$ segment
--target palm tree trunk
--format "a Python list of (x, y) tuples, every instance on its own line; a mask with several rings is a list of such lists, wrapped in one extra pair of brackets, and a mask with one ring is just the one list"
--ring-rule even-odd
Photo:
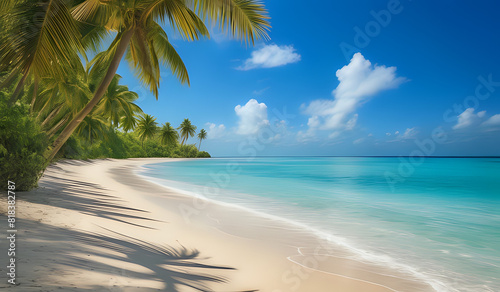
[(202, 142), (201, 138), (200, 140), (198, 148), (198, 152), (199, 151), (201, 146), (201, 140)]
[(48, 163), (52, 160), (63, 145), (82, 121), (91, 111), (100, 100), (106, 91), (113, 78), (115, 75), (121, 60), (127, 48), (134, 33), (134, 29), (132, 28), (124, 33), (118, 45), (114, 56), (111, 62), (106, 74), (91, 100), (73, 119), (64, 129), (54, 142), (51, 149), (46, 153), (47, 163)]

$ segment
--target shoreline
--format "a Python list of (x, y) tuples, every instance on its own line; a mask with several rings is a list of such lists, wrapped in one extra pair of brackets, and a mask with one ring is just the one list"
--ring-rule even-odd
[[(71, 160), (61, 161), (48, 168), (37, 190), (18, 194), (19, 240), (19, 282), (24, 291), (38, 291), (40, 287), (51, 292), (63, 288), (67, 291), (91, 289), (115, 291), (203, 291), (330, 291), (334, 287), (340, 291), (435, 291), (428, 286), (391, 269), (354, 260), (343, 250), (309, 235), (305, 230), (240, 210), (214, 202), (210, 203), (154, 184), (135, 174), (134, 170), (143, 165), (178, 160), (174, 159), (142, 159), (75, 161)], [(0, 287), (7, 287), (6, 280)]]
[[(417, 287), (415, 291), (448, 291), (446, 284), (440, 282), (434, 279), (427, 277), (412, 266), (400, 263), (389, 257), (384, 255), (379, 255), (348, 243), (344, 239), (324, 231), (295, 220), (267, 213), (234, 203), (221, 201), (216, 199), (208, 198), (204, 196), (168, 185), (172, 181), (154, 177), (150, 177), (141, 173), (147, 170), (143, 167), (149, 164), (143, 164), (133, 172), (142, 179), (166, 189), (183, 195), (192, 198), (196, 197), (206, 201), (210, 204), (214, 204), (224, 208), (237, 209), (254, 216), (268, 220), (282, 227), (285, 226), (301, 229), (305, 232), (304, 236), (317, 239), (316, 244), (329, 251), (335, 254), (340, 251), (331, 251), (332, 248), (342, 250), (342, 253), (347, 252), (350, 256), (343, 256), (339, 258), (348, 258), (355, 261), (368, 263), (376, 269), (382, 267), (383, 276), (396, 277), (401, 277), (400, 280), (407, 281), (406, 276), (414, 279), (410, 281), (426, 282), (424, 283), (433, 289)], [(353, 280), (361, 281), (388, 289), (388, 291), (397, 291), (388, 286), (379, 283), (353, 278), (347, 275), (331, 273), (326, 270), (319, 270), (315, 268), (306, 266), (299, 262), (296, 262), (293, 258), (297, 256), (305, 256), (300, 249), (308, 247), (298, 247), (295, 253), (286, 257), (289, 261), (305, 268), (314, 270), (317, 272), (338, 276)], [(393, 271), (397, 269), (406, 272), (391, 274), (389, 270)], [(316, 256), (309, 255), (311, 258)], [(384, 271), (385, 267), (389, 269)], [(408, 289), (409, 285), (404, 288)]]

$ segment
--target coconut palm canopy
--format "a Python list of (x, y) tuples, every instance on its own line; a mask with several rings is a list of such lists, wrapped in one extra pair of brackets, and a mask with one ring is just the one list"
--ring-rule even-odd
[(177, 144), (179, 136), (178, 132), (173, 128), (169, 122), (166, 122), (163, 126), (160, 131), (161, 140), (162, 144), (167, 145), (173, 145)]
[(154, 137), (158, 130), (156, 119), (152, 116), (147, 114), (144, 114), (140, 119), (137, 125), (136, 130), (140, 140), (143, 142)]
[(198, 135), (197, 136), (199, 140), (199, 143), (198, 150), (200, 149), (202, 140), (206, 139), (207, 137), (207, 133), (205, 129), (201, 129)]
[(193, 125), (189, 119), (184, 119), (180, 126), (179, 125), (178, 129), (180, 133), (180, 137), (182, 138), (181, 145), (185, 145), (184, 144), (187, 140), (189, 137), (193, 137), (195, 136), (197, 127)]

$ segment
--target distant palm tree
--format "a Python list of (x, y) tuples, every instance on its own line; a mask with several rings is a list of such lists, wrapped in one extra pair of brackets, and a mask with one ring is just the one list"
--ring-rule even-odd
[(106, 139), (106, 134), (109, 130), (109, 124), (103, 116), (90, 113), (92, 114), (87, 115), (77, 128), (75, 131), (75, 133), (83, 138), (93, 144), (94, 140)]
[(201, 130), (197, 137), (198, 137), (199, 141), (200, 139), (198, 150), (199, 152), (201, 145), (201, 141), (205, 139), (206, 139), (207, 136), (207, 132), (203, 129), (201, 129)]
[(124, 133), (128, 133), (128, 131), (130, 131), (136, 128), (137, 122), (137, 117), (135, 114), (130, 116), (128, 115), (126, 115), (121, 118), (120, 123), (122, 130), (126, 132)]
[(122, 77), (116, 73), (105, 94), (93, 111), (99, 112), (109, 119), (113, 127), (124, 127), (123, 122), (128, 124), (124, 126), (128, 131), (136, 125), (135, 115), (142, 113), (142, 109), (133, 102), (139, 98), (137, 93), (129, 90), (128, 86), (119, 84)]
[(144, 146), (144, 142), (145, 140), (153, 138), (157, 131), (158, 130), (156, 120), (157, 119), (152, 116), (147, 114), (144, 114), (140, 119), (136, 128), (136, 131), (139, 137), (139, 138), (142, 142), (142, 146)]
[(178, 132), (173, 128), (169, 122), (166, 122), (163, 126), (160, 131), (161, 139), (161, 143), (165, 145), (173, 145), (177, 144), (179, 136)]
[(193, 137), (196, 133), (196, 128), (198, 128), (190, 123), (192, 122), (188, 119), (184, 119), (184, 120), (178, 128), (179, 131), (180, 129), (180, 135), (182, 139), (181, 145), (185, 145), (184, 144), (187, 140), (189, 137)]

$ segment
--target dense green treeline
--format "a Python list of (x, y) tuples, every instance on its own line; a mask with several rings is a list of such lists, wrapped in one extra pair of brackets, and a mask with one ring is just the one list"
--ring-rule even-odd
[[(168, 123), (164, 123), (163, 127), (159, 127), (152, 116), (142, 113), (139, 107), (132, 103), (134, 110), (131, 120), (126, 123), (114, 122), (112, 119), (124, 121), (124, 116), (116, 116), (117, 108), (112, 109), (115, 115), (106, 115), (102, 113), (91, 118), (87, 117), (85, 122), (81, 124), (60, 150), (55, 159), (139, 158), (144, 157), (201, 158), (211, 157), (209, 153), (199, 150), (194, 144), (188, 145), (179, 144), (179, 132)], [(8, 100), (12, 93), (12, 89), (0, 91), (0, 178), (4, 181), (10, 180), (15, 182), (17, 190), (29, 190), (36, 186), (39, 179), (47, 165), (43, 155), (50, 143), (53, 130), (46, 116), (42, 115), (27, 104), (26, 99), (27, 95), (23, 93), (23, 97), (13, 104)], [(184, 122), (192, 132), (197, 128), (186, 118)], [(206, 132), (202, 129), (198, 138), (200, 142), (206, 138)], [(130, 102), (138, 98), (134, 95)], [(186, 130), (180, 126), (179, 131)]]
[(207, 151), (199, 151), (195, 145), (165, 145), (161, 143), (161, 138), (159, 134), (153, 138), (142, 143), (136, 133), (125, 133), (117, 131), (113, 131), (108, 135), (106, 140), (99, 141), (91, 144), (83, 139), (76, 138), (72, 136), (61, 150), (61, 156), (65, 158), (78, 159), (118, 158), (162, 157), (183, 158), (207, 158), (211, 156)]

